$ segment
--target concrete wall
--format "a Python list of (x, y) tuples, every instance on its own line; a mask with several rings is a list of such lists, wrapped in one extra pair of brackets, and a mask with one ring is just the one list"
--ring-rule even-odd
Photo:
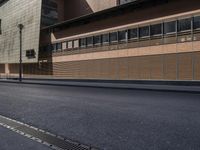
[[(39, 40), (40, 27), (41, 5), (41, 0), (9, 0), (1, 6), (0, 7), (0, 17), (2, 25), (2, 33), (0, 36), (0, 63), (18, 63), (19, 61), (19, 30), (17, 27), (18, 24), (23, 24), (24, 26), (23, 33), (22, 31), (23, 37), (22, 36), (23, 44), (23, 62), (37, 62), (38, 58)], [(34, 49), (36, 53), (36, 57), (32, 59), (28, 59), (25, 55), (26, 55), (26, 50), (31, 50), (29, 49)]]
[(74, 0), (72, 1), (65, 1), (65, 20), (71, 19), (76, 17), (80, 17), (80, 16), (92, 13), (99, 11), (116, 6), (117, 5), (117, 1), (115, 0)]

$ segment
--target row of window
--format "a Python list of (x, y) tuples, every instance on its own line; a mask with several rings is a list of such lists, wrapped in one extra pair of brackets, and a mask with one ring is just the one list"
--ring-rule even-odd
[(142, 27), (125, 30), (109, 33), (100, 35), (92, 36), (75, 40), (69, 41), (66, 42), (53, 44), (52, 48), (50, 49), (54, 51), (64, 49), (70, 49), (83, 48), (95, 46), (110, 44), (118, 42), (125, 42), (129, 40), (145, 39), (146, 38), (152, 37), (156, 37), (179, 33), (194, 30), (199, 30), (200, 28), (200, 16), (195, 16), (197, 17), (188, 18), (175, 21), (160, 23), (152, 25), (144, 26)]

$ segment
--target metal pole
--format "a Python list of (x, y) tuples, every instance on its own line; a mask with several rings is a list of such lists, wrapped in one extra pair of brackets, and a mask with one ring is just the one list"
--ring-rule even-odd
[(19, 82), (22, 82), (22, 33), (23, 25), (21, 24), (18, 25), (20, 36), (20, 53), (19, 64), (20, 62), (19, 69)]

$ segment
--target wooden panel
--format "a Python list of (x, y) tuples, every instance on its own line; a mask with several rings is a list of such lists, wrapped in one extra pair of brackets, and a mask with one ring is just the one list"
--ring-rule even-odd
[(159, 56), (151, 56), (150, 59), (151, 75), (151, 79), (157, 80), (158, 79), (163, 79), (163, 59), (162, 55), (157, 55)]
[(115, 80), (119, 79), (119, 67), (118, 69), (119, 63), (117, 59), (110, 59), (110, 68), (109, 66), (110, 70), (109, 68), (110, 79), (114, 79)]
[(200, 52), (196, 52), (198, 53), (194, 53), (194, 57), (195, 56), (194, 58), (195, 60), (194, 71), (194, 80), (200, 80)]
[(128, 58), (120, 58), (118, 59), (119, 63), (119, 67), (118, 65), (119, 69), (119, 79), (128, 79), (129, 66), (128, 63)]
[(130, 80), (134, 80), (139, 79), (139, 68), (138, 59), (137, 61), (138, 57), (130, 57), (129, 60), (129, 78)]
[[(147, 80), (151, 79), (156, 80), (176, 80), (177, 76), (179, 80), (192, 80), (193, 75), (192, 74), (192, 57), (191, 53), (184, 53), (178, 54), (159, 55), (136, 57), (119, 58), (105, 59), (91, 60), (79, 61), (63, 62), (53, 63), (53, 76), (58, 77), (77, 79), (111, 79), (118, 80), (118, 79), (122, 80), (129, 79), (134, 80), (139, 79), (143, 79)], [(40, 63), (38, 64), (24, 64), (23, 66), (24, 74), (29, 76), (34, 75), (52, 75), (52, 64), (48, 63)], [(195, 54), (195, 76), (194, 74), (196, 80), (200, 80), (200, 52)], [(18, 73), (19, 68), (17, 64), (10, 64), (10, 73)], [(176, 69), (178, 64), (179, 71), (177, 75)], [(177, 55), (179, 59), (179, 63), (177, 63)]]
[(146, 56), (142, 57), (138, 57), (137, 61), (138, 60), (137, 64), (138, 62), (139, 65), (139, 69), (138, 67), (139, 75), (139, 79), (150, 79), (150, 63), (149, 56), (144, 57)]
[(0, 73), (5, 73), (5, 64), (0, 64)]
[(188, 53), (184, 54), (179, 54), (178, 59), (179, 63), (178, 61), (179, 67), (178, 66), (179, 70), (179, 73), (178, 71), (179, 77), (178, 79), (181, 80), (192, 80), (193, 75), (192, 72), (192, 67), (193, 69), (192, 62), (192, 57), (191, 53)]
[(100, 78), (103, 79), (109, 79), (109, 70), (108, 72), (109, 68), (109, 59), (104, 59), (106, 60), (99, 60), (100, 72)]
[(163, 64), (164, 68), (163, 69), (164, 73), (163, 76), (164, 74), (164, 79), (167, 80), (176, 80), (176, 64), (177, 60), (176, 58), (176, 54), (171, 54), (169, 55), (165, 55), (164, 57), (164, 61), (163, 59), (164, 63), (164, 66)]
[(17, 64), (9, 64), (10, 73), (13, 74), (19, 73), (19, 65)]

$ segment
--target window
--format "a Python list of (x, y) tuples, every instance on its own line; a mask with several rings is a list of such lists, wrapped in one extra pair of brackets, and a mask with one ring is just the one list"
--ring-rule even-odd
[(101, 35), (97, 35), (99, 36), (94, 36), (94, 44), (96, 45), (100, 45), (101, 43)]
[(83, 38), (79, 40), (80, 46), (82, 48), (86, 47), (86, 40), (87, 39)]
[(139, 30), (139, 34), (141, 38), (142, 38), (150, 36), (149, 26), (144, 26), (146, 27), (140, 27)]
[(151, 36), (161, 35), (162, 33), (162, 24), (154, 24), (156, 25), (152, 25), (150, 26), (151, 30)]
[(131, 39), (137, 39), (138, 37), (138, 29), (136, 28), (134, 29), (132, 29), (128, 30), (128, 38)]
[(56, 44), (53, 44), (52, 47), (52, 51), (56, 51)]
[(56, 50), (61, 50), (62, 48), (62, 44), (60, 43), (56, 43)]
[(67, 43), (65, 42), (62, 43), (62, 48), (63, 50), (67, 49)]
[(177, 22), (176, 21), (172, 21), (170, 22), (165, 22), (164, 25), (164, 34), (166, 34), (175, 33), (176, 31)]
[(178, 31), (180, 32), (184, 31), (191, 30), (191, 18), (186, 18), (188, 19), (183, 19), (178, 21)]
[(102, 35), (102, 43), (105, 44), (109, 43), (109, 34), (106, 34)]
[(26, 53), (26, 57), (31, 58), (35, 58), (35, 53), (34, 49), (30, 49), (32, 50), (27, 50)]
[(119, 31), (118, 33), (118, 37), (119, 41), (126, 41), (127, 39), (127, 31)]
[(72, 49), (73, 47), (73, 41), (68, 41), (67, 43), (67, 47), (68, 49)]
[(193, 28), (196, 29), (200, 29), (200, 16), (196, 16), (195, 18), (194, 16), (194, 21)]
[(110, 42), (117, 42), (118, 40), (118, 33), (116, 32), (112, 32), (114, 33), (110, 33)]
[(75, 48), (79, 48), (79, 40), (75, 40), (73, 41), (74, 45), (73, 43), (74, 47)]
[(87, 46), (93, 46), (93, 37), (88, 37), (87, 40)]

